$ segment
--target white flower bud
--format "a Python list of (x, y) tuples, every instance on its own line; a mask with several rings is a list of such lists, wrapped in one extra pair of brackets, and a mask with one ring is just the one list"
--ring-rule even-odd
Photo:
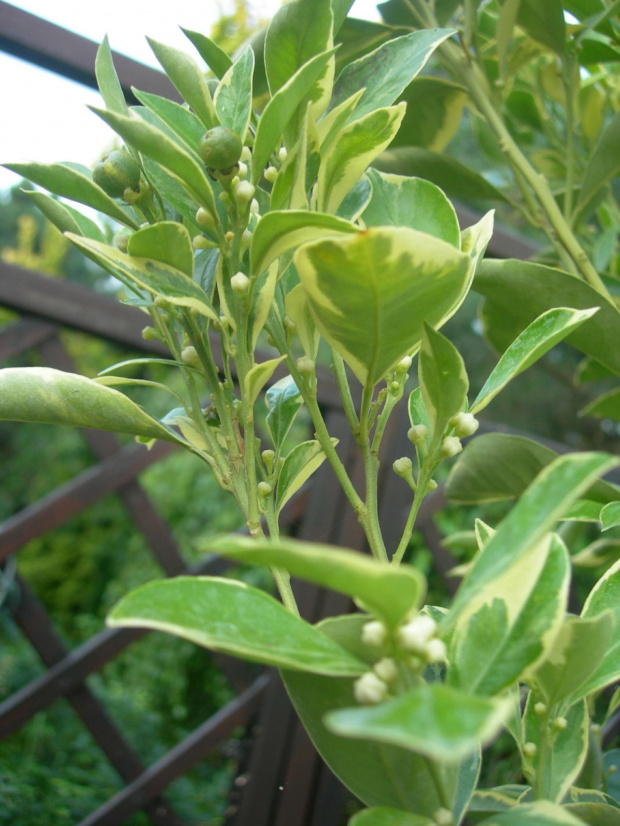
[(197, 251), (209, 248), (213, 246), (211, 242), (205, 237), (201, 235), (196, 235), (192, 240), (193, 249)]
[(222, 191), (218, 196), (220, 201), (224, 203), (229, 203), (230, 201), (230, 197), (228, 193), (224, 191)]
[(278, 158), (281, 163), (284, 163), (287, 157), (287, 151), (285, 147), (281, 147), (278, 153)]
[(257, 200), (253, 198), (250, 204), (250, 213), (253, 214), (258, 214), (259, 210), (259, 205)]
[(246, 178), (248, 173), (248, 169), (247, 164), (243, 163), (244, 162), (239, 162), (238, 167), (238, 173), (237, 173), (240, 180), (242, 180)]
[(237, 272), (231, 279), (231, 286), (233, 290), (237, 293), (241, 295), (246, 293), (249, 287), (250, 283), (250, 279), (242, 272)]
[(200, 226), (204, 226), (206, 228), (212, 228), (215, 226), (215, 222), (214, 218), (210, 212), (201, 206), (196, 213), (196, 221)]
[(407, 478), (411, 475), (413, 466), (410, 457), (402, 457), (394, 461), (393, 465), (393, 469), (395, 473), (399, 476), (403, 478)]
[(278, 171), (274, 166), (270, 166), (265, 170), (264, 175), (265, 179), (270, 183), (274, 183), (277, 177)]
[(439, 451), (440, 458), (449, 458), (456, 455), (462, 451), (462, 445), (458, 437), (454, 436), (448, 436), (443, 439)]
[(418, 424), (413, 426), (408, 430), (407, 437), (416, 446), (426, 445), (428, 437), (428, 428), (422, 424)]
[(302, 375), (308, 377), (313, 376), (315, 371), (315, 364), (313, 360), (306, 356), (302, 356), (297, 359), (296, 364), (297, 368)]
[(535, 743), (531, 742), (526, 742), (523, 747), (523, 752), (526, 757), (533, 758), (537, 753), (538, 749)]
[(272, 491), (272, 486), (266, 482), (262, 481), (257, 485), (257, 491), (260, 498), (263, 499), (271, 495)]
[(394, 659), (385, 657), (378, 661), (373, 667), (374, 673), (383, 681), (388, 684), (393, 682), (398, 676), (398, 667)]
[(412, 357), (408, 355), (400, 360), (396, 366), (396, 372), (403, 374), (408, 371), (412, 364)]
[(242, 234), (242, 248), (246, 249), (250, 246), (252, 239), (252, 232), (246, 229)]
[(398, 630), (398, 638), (403, 648), (408, 652), (424, 654), (428, 642), (435, 636), (437, 628), (437, 624), (432, 618), (427, 615), (418, 615), (412, 619), (405, 625), (401, 626)]
[(541, 702), (537, 702), (534, 706), (534, 711), (536, 715), (540, 716), (544, 715), (547, 711), (547, 706), (545, 703)]
[(440, 639), (435, 637), (428, 641), (424, 650), (424, 657), (428, 663), (436, 663), (445, 662), (447, 657), (447, 652), (445, 643)]
[(379, 621), (375, 620), (364, 624), (361, 633), (361, 641), (367, 645), (378, 647), (382, 646), (386, 642), (387, 636), (387, 630), (384, 624)]
[(383, 701), (388, 696), (388, 686), (372, 672), (367, 672), (355, 681), (353, 688), (355, 699), (361, 704), (377, 704)]
[(234, 197), (238, 207), (244, 208), (252, 201), (255, 191), (255, 187), (247, 181), (239, 181), (234, 188)]
[(184, 348), (181, 353), (181, 360), (185, 363), (191, 366), (197, 367), (201, 364), (195, 347), (190, 345)]
[(450, 421), (453, 426), (455, 435), (460, 438), (462, 438), (473, 435), (479, 429), (479, 421), (470, 413), (461, 412)]
[(432, 819), (437, 826), (453, 826), (454, 822), (453, 816), (451, 812), (447, 809), (442, 807), (435, 812)]
[(243, 162), (248, 163), (252, 158), (252, 154), (250, 148), (246, 146), (244, 146), (241, 152), (240, 160)]
[(556, 731), (561, 731), (567, 728), (568, 722), (565, 717), (558, 717), (554, 720), (553, 727)]

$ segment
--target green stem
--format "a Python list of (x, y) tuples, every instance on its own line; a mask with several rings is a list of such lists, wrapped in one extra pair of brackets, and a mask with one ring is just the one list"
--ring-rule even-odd
[(571, 220), (573, 204), (573, 191), (575, 171), (574, 106), (574, 58), (569, 55), (564, 66), (564, 84), (566, 99), (566, 184), (563, 213), (567, 223)]
[[(296, 616), (300, 616), (299, 610), (296, 601), (290, 582), (290, 574), (284, 569), (272, 567), (271, 571), (283, 603), (288, 610)], [(270, 538), (274, 543), (279, 543), (279, 524), (273, 506), (273, 494), (270, 500), (266, 505), (264, 513), (269, 533)]]
[(428, 770), (434, 784), (440, 801), (443, 808), (450, 812), (452, 811), (452, 804), (448, 795), (440, 768), (432, 758), (424, 758)]
[(347, 421), (352, 432), (355, 435), (359, 434), (360, 423), (357, 416), (351, 395), (350, 386), (347, 378), (343, 359), (338, 352), (332, 349), (332, 365), (341, 398), (343, 403), (343, 407)]
[(428, 492), (429, 484), (436, 466), (436, 462), (430, 463), (427, 459), (422, 468), (416, 484), (416, 489), (413, 501), (401, 539), (391, 561), (394, 565), (398, 566), (401, 562), (407, 548), (413, 532), (417, 516), (423, 500)]

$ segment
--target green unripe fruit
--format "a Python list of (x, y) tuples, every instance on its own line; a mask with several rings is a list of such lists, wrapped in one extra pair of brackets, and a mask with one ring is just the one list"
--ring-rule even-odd
[(227, 127), (217, 126), (206, 132), (199, 141), (198, 153), (208, 169), (223, 171), (231, 170), (239, 161), (243, 147), (241, 139), (237, 133)]
[(140, 167), (137, 161), (128, 153), (122, 150), (115, 150), (102, 156), (95, 166), (92, 175), (93, 181), (111, 197), (122, 198), (126, 188), (138, 192), (140, 183)]

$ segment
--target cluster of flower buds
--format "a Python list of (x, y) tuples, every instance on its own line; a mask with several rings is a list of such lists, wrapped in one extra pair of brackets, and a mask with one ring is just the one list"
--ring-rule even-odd
[(454, 435), (458, 438), (464, 438), (472, 435), (479, 429), (479, 421), (470, 413), (460, 412), (449, 421), (452, 426), (454, 431)]

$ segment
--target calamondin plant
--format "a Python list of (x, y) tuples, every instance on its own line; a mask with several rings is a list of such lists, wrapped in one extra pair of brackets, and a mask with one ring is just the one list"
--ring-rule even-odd
[[(431, 180), (377, 170), (410, 114), (404, 101), (435, 51), (457, 69), (462, 60), (475, 102), (500, 136), (474, 60), (495, 37), (489, 25), (477, 36), (475, 14), (500, 15), (503, 72), (513, 31), (535, 17), (537, 3), (410, 2), (385, 4), (412, 13), (409, 23), (397, 16), (352, 57), (343, 46), (349, 0), (288, 0), (267, 29), (260, 66), (250, 46), (232, 60), (206, 36), (186, 32), (205, 64), (161, 43), (150, 44), (184, 104), (135, 90), (139, 105), (127, 107), (105, 40), (95, 65), (105, 108), (95, 110), (123, 142), (89, 170), (73, 164), (14, 164), (9, 167), (56, 195), (93, 207), (123, 227), (112, 242), (93, 220), (41, 191), (28, 194), (74, 244), (123, 283), (123, 300), (151, 317), (143, 335), (165, 344), (185, 390), (166, 388), (173, 397), (168, 415), (157, 419), (123, 394), (125, 361), (90, 379), (42, 367), (0, 371), (0, 418), (87, 426), (173, 442), (203, 461), (243, 513), (248, 535), (221, 536), (203, 546), (236, 562), (270, 567), (281, 599), (230, 578), (182, 577), (150, 583), (126, 595), (109, 615), (109, 624), (166, 630), (203, 646), (277, 668), (305, 726), (328, 765), (367, 807), (351, 819), (351, 826), (456, 826), (468, 818), (490, 824), (612, 824), (620, 822), (620, 802), (606, 792), (598, 730), (591, 725), (601, 695), (613, 714), (618, 698), (602, 692), (619, 679), (620, 562), (612, 565), (592, 589), (579, 616), (567, 611), (572, 557), (563, 537), (565, 522), (602, 520), (604, 530), (620, 524), (620, 489), (599, 479), (620, 461), (601, 452), (559, 456), (530, 440), (495, 434), (474, 438), (479, 414), (511, 380), (566, 337), (610, 373), (620, 374), (617, 355), (607, 351), (620, 332), (618, 306), (579, 246), (565, 216), (507, 143), (526, 206), (551, 233), (562, 260), (573, 260), (572, 275), (537, 264), (480, 262), (492, 233), (492, 212), (462, 231), (446, 194)], [(446, 490), (455, 501), (518, 500), (496, 527), (477, 519), (470, 534), (476, 549), (454, 599), (446, 608), (426, 604), (426, 581), (418, 569), (404, 561), (421, 504), (452, 457), (457, 457)], [(329, 462), (365, 533), (370, 555), (280, 537), (279, 518), (288, 501), (324, 462)], [(534, 278), (528, 319), (511, 313), (503, 355), (475, 398), (470, 398), (465, 361), (441, 329), (479, 283), (501, 323), (501, 308), (514, 302), (514, 285)], [(411, 492), (411, 506), (397, 543), (387, 546), (378, 516), (379, 453), (388, 422), (399, 404), (408, 407), (410, 448), (392, 467)], [(346, 418), (363, 460), (365, 483), (361, 494), (348, 474), (316, 400), (323, 359), (331, 364)], [(312, 625), (299, 616), (290, 576), (336, 590), (354, 600), (357, 611)], [(479, 789), (481, 750), (506, 729), (522, 762), (519, 784)], [(290, 429), (303, 406), (312, 422), (313, 438), (295, 444)], [(601, 2), (601, 24), (613, 25)]]

